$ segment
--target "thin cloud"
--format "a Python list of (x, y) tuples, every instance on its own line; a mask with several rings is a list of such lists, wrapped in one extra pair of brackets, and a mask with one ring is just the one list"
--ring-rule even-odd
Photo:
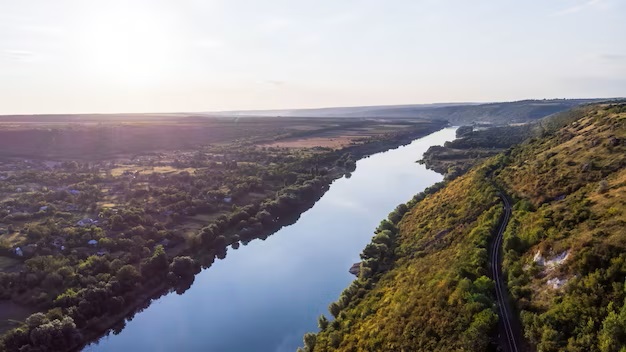
[(267, 33), (272, 33), (276, 32), (281, 31), (289, 27), (293, 24), (293, 21), (285, 18), (274, 18), (263, 22), (260, 26), (260, 30)]
[(194, 46), (204, 49), (215, 49), (220, 48), (224, 46), (224, 44), (222, 41), (215, 39), (201, 39), (203, 40), (198, 40), (194, 42)]
[(8, 49), (10, 50), (6, 50), (2, 51), (2, 57), (3, 57), (12, 61), (23, 62), (30, 62), (34, 60), (35, 54), (34, 52), (23, 50), (18, 50)]
[(582, 2), (572, 6), (559, 11), (554, 14), (557, 16), (561, 16), (576, 13), (589, 8), (600, 7), (598, 6), (604, 5), (605, 0), (587, 0), (589, 1)]
[(22, 25), (17, 27), (17, 29), (23, 31), (39, 35), (57, 37), (65, 35), (66, 31), (59, 27), (48, 26), (36, 25), (29, 24), (27, 25)]
[(622, 63), (626, 63), (626, 54), (602, 54), (601, 56), (600, 54), (600, 59), (604, 61), (615, 62)]

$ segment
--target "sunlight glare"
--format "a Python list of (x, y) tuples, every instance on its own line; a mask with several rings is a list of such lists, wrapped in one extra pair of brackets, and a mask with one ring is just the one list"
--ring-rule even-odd
[(175, 46), (174, 31), (170, 21), (161, 14), (142, 7), (141, 11), (129, 6), (111, 8), (106, 11), (97, 13), (85, 23), (83, 37), (86, 69), (92, 74), (101, 78), (118, 83), (122, 82), (133, 85), (140, 85), (151, 84), (163, 77), (174, 66)]

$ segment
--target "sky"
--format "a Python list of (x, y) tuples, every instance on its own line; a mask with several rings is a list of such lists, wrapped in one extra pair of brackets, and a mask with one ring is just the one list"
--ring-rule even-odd
[(506, 101), (534, 98), (626, 97), (626, 2), (622, 0), (380, 0), (260, 0), (256, 1), (234, 0), (0, 0), (0, 114), (146, 112), (175, 112), (407, 104), (450, 102)]

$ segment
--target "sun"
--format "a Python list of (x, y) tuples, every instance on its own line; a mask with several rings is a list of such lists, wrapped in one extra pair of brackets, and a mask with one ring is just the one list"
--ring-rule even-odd
[(91, 74), (107, 81), (137, 85), (151, 84), (160, 79), (175, 66), (175, 31), (167, 17), (144, 8), (140, 10), (129, 6), (118, 6), (96, 13), (85, 22), (81, 36), (81, 50), (84, 55), (84, 65)]

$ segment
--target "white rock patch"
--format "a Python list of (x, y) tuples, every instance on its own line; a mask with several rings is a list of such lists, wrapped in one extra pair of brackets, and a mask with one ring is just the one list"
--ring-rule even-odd
[(539, 265), (545, 267), (544, 270), (545, 272), (551, 271), (559, 266), (566, 261), (569, 257), (570, 251), (569, 250), (562, 252), (556, 256), (547, 260), (541, 255), (541, 251), (538, 251), (533, 258), (533, 261)]
[(543, 266), (545, 262), (544, 258), (541, 255), (541, 251), (538, 251), (533, 258), (533, 261), (538, 264), (538, 265)]
[(558, 289), (560, 288), (567, 283), (568, 280), (566, 279), (554, 278), (547, 280), (547, 285), (551, 286), (554, 289)]
[(545, 262), (545, 266), (550, 270), (555, 268), (559, 266), (568, 259), (570, 252), (569, 250), (563, 252), (559, 254), (553, 258)]

